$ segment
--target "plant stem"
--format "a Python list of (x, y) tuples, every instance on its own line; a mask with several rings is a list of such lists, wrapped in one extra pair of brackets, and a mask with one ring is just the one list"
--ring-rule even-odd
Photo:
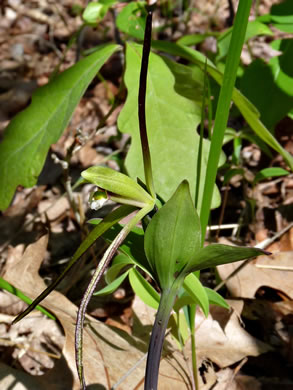
[(149, 57), (151, 44), (152, 22), (152, 12), (153, 11), (149, 10), (147, 15), (145, 31), (142, 58), (140, 74), (139, 93), (138, 100), (138, 111), (140, 134), (141, 143), (143, 159), (144, 170), (146, 183), (147, 188), (150, 194), (155, 198), (155, 193), (152, 173), (152, 169), (151, 158), (148, 139), (147, 133), (146, 118), (146, 99), (147, 77)]
[(77, 318), (77, 322), (75, 330), (75, 341), (76, 363), (78, 374), (80, 381), (81, 385), (81, 389), (86, 390), (86, 386), (83, 369), (82, 341), (83, 337), (83, 331), (85, 315), (88, 304), (92, 296), (99, 281), (110, 261), (119, 247), (136, 224), (147, 214), (152, 210), (154, 204), (150, 204), (139, 210), (135, 216), (125, 225), (118, 235), (117, 235), (108, 248), (95, 271), (95, 272), (84, 294), (78, 310)]
[(165, 334), (169, 319), (178, 290), (175, 284), (170, 289), (163, 291), (161, 297), (160, 302), (152, 332), (148, 350), (148, 355), (146, 368), (145, 383), (144, 390), (156, 390), (158, 382), (160, 360), (164, 341)]
[(196, 308), (196, 304), (192, 304), (194, 305), (189, 305), (189, 314), (190, 322), (191, 340), (192, 360), (192, 369), (194, 380), (196, 390), (199, 390), (198, 372), (197, 365), (196, 349), (195, 334), (195, 324)]

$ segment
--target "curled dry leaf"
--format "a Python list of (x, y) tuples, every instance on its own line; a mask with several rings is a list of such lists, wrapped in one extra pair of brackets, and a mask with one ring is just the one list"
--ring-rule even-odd
[[(286, 252), (281, 252), (268, 256), (260, 256), (254, 261), (248, 264), (244, 267), (234, 276), (229, 280), (226, 284), (232, 296), (244, 298), (253, 298), (257, 290), (262, 286), (267, 286), (282, 291), (292, 299), (293, 299), (293, 272), (288, 272), (287, 268), (292, 268), (292, 259), (293, 251), (288, 251)], [(218, 266), (217, 269), (222, 280), (224, 280), (239, 266), (240, 262)], [(273, 268), (259, 268), (258, 265), (263, 266), (270, 266)], [(277, 265), (280, 269), (274, 269)]]
[[(223, 308), (212, 305), (209, 316), (206, 320), (204, 316), (200, 310), (196, 316), (196, 337), (198, 360), (203, 361), (207, 359), (215, 363), (222, 368), (227, 367), (241, 360), (247, 356), (257, 356), (270, 350), (271, 347), (255, 338), (245, 331), (241, 325), (238, 316), (235, 311), (231, 312)], [(233, 307), (233, 301), (227, 301), (229, 305)]]
[[(139, 320), (140, 312), (134, 315), (137, 323), (131, 336), (119, 330), (114, 330), (88, 316), (84, 333), (84, 362), (87, 384), (102, 388), (109, 389), (141, 359), (142, 362), (123, 382), (118, 388), (125, 389), (139, 388), (143, 383), (145, 363), (142, 358), (146, 354), (151, 325), (141, 325)], [(35, 382), (31, 384), (32, 378), (26, 375), (20, 374), (14, 370), (4, 365), (2, 372), (4, 379), (13, 377), (16, 384), (25, 385), (17, 390), (27, 389), (32, 390), (79, 390), (79, 383), (76, 371), (74, 349), (74, 334), (76, 319), (77, 307), (62, 294), (54, 291), (41, 304), (57, 317), (63, 327), (66, 339), (61, 358), (55, 365), (53, 369), (44, 375), (37, 378)], [(8, 267), (3, 277), (8, 281), (24, 292), (28, 297), (35, 298), (46, 287), (38, 272), (47, 248), (48, 236), (43, 236), (40, 240), (28, 247), (24, 253), (23, 258)], [(174, 348), (168, 348), (168, 359), (164, 359), (161, 371), (162, 385), (161, 389), (179, 388), (183, 390), (190, 388), (189, 375), (186, 365), (178, 350), (173, 357)], [(0, 381), (1, 389), (8, 389), (10, 381), (4, 386)], [(25, 317), (22, 321), (26, 321)]]

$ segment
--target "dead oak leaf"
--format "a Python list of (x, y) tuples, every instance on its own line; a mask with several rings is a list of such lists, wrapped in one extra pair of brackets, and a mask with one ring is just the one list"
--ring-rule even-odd
[[(85, 375), (87, 384), (98, 388), (109, 389), (125, 375), (146, 354), (149, 336), (149, 331), (145, 335), (145, 340), (141, 340), (141, 336), (128, 335), (124, 332), (112, 329), (88, 316), (84, 332), (83, 348)], [(66, 337), (61, 359), (57, 362), (52, 370), (38, 378), (39, 390), (47, 390), (48, 386), (50, 390), (78, 390), (80, 386), (76, 371), (74, 345), (74, 338), (77, 307), (62, 294), (54, 291), (41, 304), (58, 318), (64, 329)], [(31, 298), (37, 297), (46, 287), (38, 272), (46, 251), (48, 240), (48, 236), (44, 236), (27, 248), (22, 258), (9, 266), (5, 271), (4, 278)], [(164, 362), (160, 371), (163, 378), (160, 389), (168, 389), (179, 388), (183, 390), (190, 388), (186, 373), (182, 366), (184, 366), (184, 360), (178, 352), (175, 359), (171, 356), (170, 360)], [(145, 365), (145, 360), (125, 379), (119, 388), (124, 389), (142, 388), (143, 384)], [(12, 375), (6, 366), (7, 375)], [(178, 367), (178, 362), (181, 357), (181, 363)], [(35, 388), (27, 386), (31, 390)]]
[[(280, 252), (269, 256), (259, 256), (255, 261), (247, 263), (238, 273), (226, 282), (227, 287), (233, 297), (249, 298), (253, 298), (256, 292), (260, 287), (265, 286), (282, 291), (292, 299), (293, 299), (293, 272), (288, 272), (287, 268), (292, 270), (292, 261), (293, 251), (288, 251), (284, 252)], [(239, 267), (240, 262), (217, 266), (220, 278), (224, 280), (236, 269)], [(268, 266), (272, 268), (259, 268), (263, 266)]]

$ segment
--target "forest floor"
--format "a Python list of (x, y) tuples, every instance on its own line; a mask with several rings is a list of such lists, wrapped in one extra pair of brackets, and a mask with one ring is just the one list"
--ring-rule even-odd
[[(293, 389), (293, 269), (292, 265), (293, 245), (293, 175), (258, 183), (250, 194), (236, 176), (229, 188), (221, 190), (224, 205), (222, 218), (219, 210), (212, 213), (212, 224), (233, 225), (232, 229), (224, 230), (213, 236), (218, 242), (251, 246), (271, 238), (264, 248), (274, 254), (248, 262), (237, 271), (239, 263), (217, 267), (218, 277), (212, 269), (202, 273), (202, 282), (212, 288), (216, 287), (219, 276), (223, 281), (229, 278), (221, 290), (231, 307), (230, 311), (213, 306), (207, 320), (199, 310), (196, 319), (197, 328), (196, 337), (201, 389), (228, 390), (248, 389), (282, 390)], [(102, 69), (102, 81), (97, 78), (92, 83), (75, 111), (68, 127), (58, 142), (52, 145), (45, 166), (34, 188), (18, 188), (11, 206), (0, 214), (0, 275), (31, 297), (36, 297), (63, 269), (87, 232), (87, 224), (80, 221), (67, 198), (64, 183), (67, 174), (61, 164), (73, 143), (82, 142), (82, 148), (71, 157), (69, 173), (73, 183), (79, 178), (81, 171), (93, 165), (106, 163), (113, 168), (119, 168), (119, 161), (127, 152), (129, 137), (117, 133), (117, 119), (123, 103), (114, 110), (97, 134), (96, 129), (111, 107), (113, 98), (117, 93), (122, 74), (121, 58), (115, 55)], [(5, 0), (0, 4), (0, 141), (5, 137), (5, 128), (16, 114), (28, 105), (36, 88), (46, 84), (59, 64), (61, 71), (74, 64), (84, 50), (114, 39), (113, 17), (110, 13), (96, 29), (86, 28), (80, 42), (69, 47), (69, 40), (82, 24), (81, 17), (75, 14), (80, 6), (84, 8), (86, 1), (66, 0), (59, 2), (52, 0)], [(105, 243), (102, 239), (97, 242), (94, 252), (87, 255), (77, 267), (46, 300), (44, 305), (58, 320), (49, 319), (37, 311), (14, 326), (10, 325), (13, 318), (27, 307), (25, 303), (3, 289), (0, 294), (0, 390), (60, 390), (78, 389), (79, 385), (75, 370), (74, 345), (74, 327), (76, 311), (93, 270), (105, 248)], [(131, 390), (143, 388), (145, 356), (155, 311), (146, 306), (132, 291), (129, 283), (125, 282), (116, 292), (105, 297), (93, 297), (89, 307), (84, 346), (85, 351), (84, 362), (89, 389), (112, 389)], [(190, 372), (190, 339), (182, 350), (169, 335), (164, 349), (159, 389), (191, 389)], [(227, 1), (200, 1), (195, 2), (199, 12), (193, 14), (187, 28), (187, 33), (202, 32), (211, 27), (219, 31), (224, 30), (228, 16)], [(263, 168), (264, 160), (261, 152), (254, 144), (248, 144), (243, 150), (246, 170)], [(292, 122), (287, 119), (278, 124), (276, 135), (283, 146), (293, 153)], [(89, 185), (73, 194), (84, 222), (97, 214), (88, 209)], [(253, 201), (255, 213), (246, 225), (242, 225), (249, 212), (243, 193)], [(264, 15), (277, 0), (260, 0), (259, 13)], [(260, 40), (258, 47), (265, 59), (268, 54), (265, 42)], [(166, 30), (166, 37), (181, 34), (179, 22), (178, 31)], [(285, 165), (280, 156), (274, 155), (274, 164)], [(202, 50), (213, 47), (213, 40), (207, 40)], [(250, 61), (244, 49), (242, 61)]]

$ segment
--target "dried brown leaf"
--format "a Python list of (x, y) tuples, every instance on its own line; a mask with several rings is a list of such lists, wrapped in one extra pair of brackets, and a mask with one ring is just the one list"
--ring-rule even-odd
[[(226, 285), (233, 297), (249, 298), (253, 298), (257, 290), (262, 286), (267, 286), (282, 291), (292, 299), (293, 299), (293, 272), (289, 272), (285, 269), (281, 270), (262, 268), (258, 268), (257, 265), (267, 265), (273, 267), (275, 266), (292, 268), (292, 259), (293, 251), (288, 251), (286, 252), (282, 252), (276, 253), (270, 256), (260, 256), (253, 262), (249, 263), (227, 282)], [(239, 265), (240, 262), (218, 266), (217, 269), (222, 280), (226, 279)]]
[[(209, 316), (206, 320), (202, 313), (198, 312), (196, 316), (196, 340), (198, 359), (201, 361), (208, 359), (223, 368), (235, 363), (247, 356), (257, 356), (272, 349), (268, 345), (256, 339), (244, 330), (239, 321), (238, 316), (235, 311), (231, 312), (223, 308), (212, 305)], [(233, 301), (228, 301), (229, 304), (233, 305)]]
[[(105, 325), (87, 316), (86, 326), (84, 332), (84, 363), (86, 380), (89, 385), (103, 386), (107, 389), (111, 387), (142, 358), (146, 352), (151, 326), (139, 324), (135, 329), (141, 329), (130, 336), (118, 329), (112, 330)], [(54, 313), (61, 323), (64, 329), (66, 338), (61, 359), (57, 362), (52, 370), (40, 377), (38, 390), (48, 389), (46, 384), (50, 383), (50, 390), (72, 390), (79, 389), (79, 383), (76, 372), (74, 352), (74, 335), (77, 307), (64, 296), (57, 292), (52, 292), (43, 302), (43, 306)], [(43, 236), (41, 239), (27, 248), (21, 260), (13, 264), (6, 271), (4, 277), (31, 298), (35, 298), (46, 286), (37, 272), (45, 254), (48, 240), (47, 236)], [(168, 352), (168, 360), (164, 359), (161, 366), (161, 379), (160, 390), (177, 388), (189, 390), (190, 386), (186, 365), (179, 351), (175, 352), (173, 346)], [(120, 389), (132, 389), (143, 383), (145, 364), (145, 360), (121, 383)], [(18, 381), (26, 380), (15, 377)], [(10, 371), (9, 375), (14, 375)], [(27, 387), (31, 390), (35, 388)]]

